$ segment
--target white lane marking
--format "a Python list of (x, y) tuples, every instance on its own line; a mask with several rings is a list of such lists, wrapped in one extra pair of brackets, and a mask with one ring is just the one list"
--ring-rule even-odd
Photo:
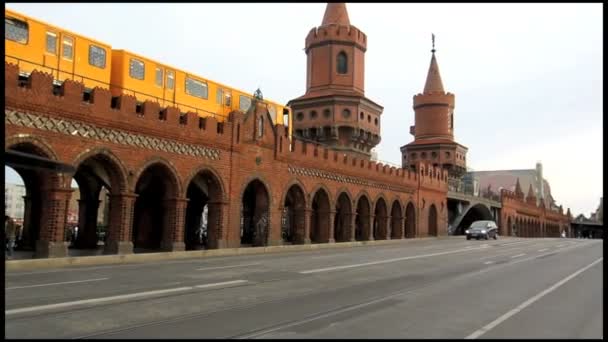
[(197, 285), (193, 287), (195, 288), (206, 288), (219, 286), (236, 284), (245, 283), (249, 282), (246, 280), (233, 280), (235, 281), (230, 281), (217, 283), (209, 284)]
[(381, 264), (399, 261), (415, 259), (434, 256), (441, 255), (456, 253), (466, 251), (472, 251), (482, 249), (486, 249), (489, 247), (478, 247), (467, 249), (465, 248), (451, 251), (435, 253), (404, 257), (384, 260), (372, 262), (365, 263), (339, 266), (324, 268), (307, 270), (298, 272), (301, 274), (306, 274), (322, 272), (352, 268), (366, 266)]
[(519, 254), (517, 255), (511, 256), (511, 258), (515, 258), (520, 257), (526, 255), (525, 253), (521, 253), (523, 254)]
[(493, 264), (495, 262), (493, 261), (487, 261), (483, 263), (487, 265), (489, 264)]
[(543, 252), (547, 250), (548, 250), (548, 248), (544, 248), (537, 251), (539, 252)]
[(251, 263), (249, 264), (243, 264), (227, 266), (210, 267), (198, 268), (195, 270), (207, 270), (224, 269), (240, 267), (252, 266), (256, 265), (260, 265), (260, 263)]
[(19, 289), (28, 288), (38, 287), (49, 286), (67, 284), (80, 283), (87, 282), (100, 281), (109, 279), (111, 278), (96, 278), (98, 279), (93, 279), (74, 281), (62, 282), (32, 285), (22, 286), (18, 286), (6, 288), (4, 289), (7, 290)]
[(168, 289), (149, 291), (106, 297), (97, 298), (60, 303), (36, 306), (16, 309), (5, 310), (5, 315), (11, 315), (15, 314), (54, 309), (71, 307), (86, 304), (95, 304), (119, 300), (130, 299), (176, 292), (181, 292), (191, 290), (195, 288), (199, 288), (225, 285), (228, 283), (244, 282), (244, 280), (237, 280), (228, 282), (207, 284), (194, 286), (181, 287)]
[(491, 322), (485, 326), (469, 335), (464, 339), (475, 339), (484, 334), (496, 326), (522, 310), (565, 283), (596, 264), (602, 261), (604, 257), (601, 257), (588, 265), (565, 278), (531, 298), (527, 300), (523, 303)]
[(558, 248), (560, 248), (566, 245), (567, 244), (561, 244), (556, 246)]

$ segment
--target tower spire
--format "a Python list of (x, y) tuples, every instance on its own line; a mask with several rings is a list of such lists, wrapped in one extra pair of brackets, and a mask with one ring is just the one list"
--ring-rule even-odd
[(434, 93), (445, 93), (442, 82), (438, 66), (435, 55), (435, 36), (436, 35), (432, 34), (432, 56), (423, 93), (425, 94)]
[(336, 24), (346, 26), (350, 26), (350, 23), (345, 3), (328, 3), (326, 9), (323, 20), (322, 25), (323, 26), (332, 24)]

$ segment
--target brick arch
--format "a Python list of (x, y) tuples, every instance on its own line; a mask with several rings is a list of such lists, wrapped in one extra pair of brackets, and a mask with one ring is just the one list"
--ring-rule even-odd
[[(375, 240), (383, 240), (389, 238), (388, 222), (388, 218), (390, 215), (392, 209), (383, 194), (377, 196), (373, 206), (372, 212), (374, 216), (372, 224), (372, 233)], [(380, 203), (383, 203), (383, 208), (384, 212), (381, 211)]]
[(360, 190), (356, 197), (355, 199), (354, 197), (355, 208), (361, 198), (361, 197), (365, 196), (367, 199), (370, 206), (370, 212), (374, 206), (374, 204), (376, 203), (372, 202), (372, 198), (366, 190)]
[(429, 236), (438, 236), (439, 234), (439, 215), (437, 207), (434, 201), (433, 200), (428, 207), (428, 211), (427, 215), (428, 219), (428, 224), (427, 231)]
[(39, 149), (43, 153), (45, 154), (44, 157), (57, 161), (59, 160), (57, 155), (54, 151), (50, 144), (43, 139), (39, 137), (29, 134), (19, 134), (6, 138), (5, 139), (5, 151), (10, 149), (14, 146), (20, 144), (30, 144)]
[[(25, 205), (21, 245), (34, 251), (34, 256), (48, 256), (48, 252), (38, 247), (53, 242), (64, 242), (64, 228), (66, 223), (67, 215), (66, 211), (68, 199), (59, 199), (49, 198), (49, 192), (56, 188), (64, 188), (71, 177), (55, 172), (49, 172), (18, 167), (13, 168), (22, 179), (26, 190)], [(29, 134), (18, 134), (5, 139), (5, 151), (21, 145), (20, 150), (30, 150), (33, 154), (56, 161), (59, 159), (52, 146), (43, 139)], [(68, 253), (66, 248), (64, 252), (57, 250), (59, 256), (64, 256)]]
[(108, 148), (103, 148), (99, 147), (85, 150), (75, 157), (71, 164), (73, 166), (78, 169), (79, 165), (91, 157), (99, 155), (105, 158), (104, 162), (109, 162), (111, 167), (110, 172), (112, 177), (113, 175), (117, 181), (118, 179), (119, 188), (115, 192), (115, 188), (111, 190), (116, 193), (123, 191), (128, 190), (127, 169), (120, 159)]
[[(302, 181), (297, 178), (292, 178), (287, 184), (284, 188), (279, 206), (283, 206), (286, 200), (288, 192), (291, 188), (292, 186), (296, 185), (300, 187), (300, 189), (304, 195), (305, 206), (303, 207), (308, 208), (309, 204), (308, 205), (309, 200), (306, 195), (308, 193)], [(314, 197), (314, 191), (312, 194)], [(329, 197), (329, 192), (328, 195)]]
[(269, 210), (272, 208), (274, 203), (272, 194), (273, 194), (270, 184), (271, 184), (266, 177), (265, 177), (260, 173), (257, 172), (244, 179), (240, 189), (238, 199), (239, 203), (241, 202), (244, 194), (249, 184), (255, 180), (260, 181), (265, 187), (269, 197), (268, 199), (269, 203), (268, 204)]
[(350, 202), (352, 208), (354, 200), (354, 197), (350, 191), (345, 187), (341, 187), (335, 192), (334, 208), (336, 204), (337, 205), (338, 200), (341, 194), (344, 193), (347, 197)]
[[(372, 236), (372, 228), (371, 215), (373, 215), (373, 203), (371, 202), (369, 194), (365, 190), (361, 190), (357, 196), (357, 198), (353, 207), (353, 212), (357, 214), (355, 220), (355, 240), (364, 241), (369, 240)], [(358, 214), (359, 204), (364, 197), (368, 204), (367, 208), (363, 207), (367, 212), (359, 213)]]
[(188, 174), (184, 180), (183, 187), (183, 197), (187, 197), (188, 187), (190, 183), (199, 173), (204, 172), (208, 172), (215, 178), (219, 185), (222, 196), (222, 201), (228, 201), (229, 194), (227, 193), (225, 183), (223, 179), (220, 175), (216, 168), (211, 165), (205, 163), (196, 167)]
[(390, 209), (391, 223), (390, 221), (391, 229), (391, 239), (401, 239), (403, 236), (403, 225), (404, 211), (400, 199), (397, 197), (391, 201)]
[[(243, 234), (240, 238), (241, 245), (262, 246), (267, 246), (271, 234), (271, 230), (273, 226), (271, 213), (274, 207), (273, 193), (268, 180), (260, 172), (256, 172), (245, 178), (241, 185), (239, 192), (239, 197), (236, 199), (239, 207), (244, 209), (243, 203), (248, 187), (253, 183), (257, 181), (263, 186), (266, 193), (266, 199), (267, 203), (266, 212), (262, 211), (258, 211), (257, 198), (255, 207), (249, 207), (247, 212), (239, 210), (239, 223), (242, 216), (243, 218)], [(266, 221), (263, 227), (257, 224), (264, 222), (264, 214)], [(278, 224), (276, 228), (280, 226)]]
[[(341, 187), (336, 194), (333, 209), (336, 210), (334, 218), (334, 222), (332, 222), (334, 233), (334, 238), (336, 242), (346, 242), (355, 238), (352, 236), (352, 216), (355, 211), (353, 207), (353, 198), (347, 188)], [(348, 210), (344, 208), (337, 209), (340, 203), (340, 199), (342, 195), (344, 195), (345, 201), (348, 206)]]
[[(403, 212), (405, 220), (404, 235), (405, 238), (414, 238), (417, 234), (418, 229), (417, 228), (417, 220), (418, 222), (417, 211), (418, 209), (415, 204), (415, 201), (411, 200), (408, 200), (405, 205), (405, 208)], [(408, 208), (412, 208), (408, 212)]]
[[(307, 239), (305, 226), (306, 222), (305, 218), (307, 205), (308, 207), (306, 196), (307, 193), (302, 182), (296, 178), (294, 178), (288, 183), (283, 192), (283, 195), (278, 207), (282, 208), (281, 215), (282, 215), (281, 226), (281, 239), (283, 243), (302, 244), (306, 243)], [(293, 195), (294, 196), (288, 197), (291, 191)], [(290, 205), (285, 206), (289, 199)], [(295, 193), (291, 190), (296, 188)], [(302, 203), (297, 202), (301, 199)]]
[(329, 201), (330, 208), (334, 208), (335, 206), (335, 202), (332, 198), (332, 193), (326, 185), (322, 183), (319, 183), (314, 187), (312, 191), (308, 193), (307, 204), (308, 204), (307, 209), (312, 209), (311, 205), (315, 195), (319, 189), (323, 189), (326, 193), (328, 197)]
[(183, 194), (183, 187), (177, 169), (172, 162), (162, 157), (155, 156), (145, 161), (137, 170), (133, 175), (130, 180), (130, 189), (132, 192), (136, 192), (137, 183), (144, 171), (154, 164), (160, 164), (166, 167), (172, 176), (172, 180), (171, 178), (170, 181), (174, 187), (174, 197), (178, 197), (179, 195)]
[(379, 199), (383, 199), (386, 207), (389, 208), (389, 203), (393, 203), (388, 201), (386, 195), (383, 194), (385, 193), (380, 192), (375, 198), (372, 203), (373, 203), (374, 208), (374, 210)]

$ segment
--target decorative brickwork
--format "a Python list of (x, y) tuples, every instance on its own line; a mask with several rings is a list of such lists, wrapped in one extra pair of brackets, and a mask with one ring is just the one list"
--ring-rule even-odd
[(51, 131), (75, 136), (84, 138), (95, 139), (108, 142), (127, 145), (135, 147), (167, 152), (171, 153), (202, 157), (212, 160), (216, 160), (220, 158), (220, 151), (216, 149), (176, 142), (164, 139), (135, 134), (114, 129), (100, 128), (90, 124), (74, 121), (54, 118), (13, 110), (5, 109), (5, 122), (9, 124)]

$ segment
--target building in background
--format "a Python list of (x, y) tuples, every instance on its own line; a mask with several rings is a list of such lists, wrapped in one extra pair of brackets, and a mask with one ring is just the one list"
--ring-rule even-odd
[(23, 220), (24, 214), (24, 200), (23, 198), (26, 194), (26, 189), (24, 185), (16, 184), (5, 183), (5, 214), (13, 218), (17, 224), (21, 224)]
[(469, 176), (477, 181), (479, 185), (479, 189), (485, 194), (488, 190), (499, 195), (501, 189), (505, 189), (511, 191), (515, 191), (517, 180), (519, 179), (520, 185), (526, 195), (529, 188), (531, 186), (536, 198), (538, 206), (542, 198), (546, 207), (556, 212), (559, 208), (551, 193), (551, 189), (548, 181), (543, 176), (543, 167), (541, 162), (536, 162), (536, 169), (508, 170), (482, 171), (472, 171), (468, 172)]

